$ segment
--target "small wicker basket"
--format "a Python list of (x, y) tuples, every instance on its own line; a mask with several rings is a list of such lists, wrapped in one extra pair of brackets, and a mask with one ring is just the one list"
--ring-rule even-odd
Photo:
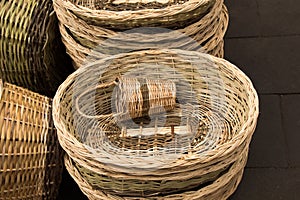
[(0, 69), (0, 78), (5, 81), (21, 86), (48, 96), (53, 96), (58, 86), (72, 70), (71, 64), (70, 60), (65, 52), (65, 48), (61, 41), (57, 23), (57, 19), (53, 9), (52, 0), (30, 0), (25, 2), (17, 0), (8, 0), (6, 1), (0, 1)]
[[(96, 61), (76, 71), (61, 85), (55, 96), (53, 103), (53, 115), (60, 143), (71, 159), (73, 165), (87, 185), (97, 191), (104, 191), (108, 194), (125, 197), (137, 195), (142, 198), (147, 196), (168, 195), (182, 194), (187, 190), (192, 190), (202, 184), (216, 180), (239, 159), (246, 159), (249, 144), (256, 125), (258, 114), (258, 97), (249, 79), (237, 68), (225, 60), (197, 52), (178, 50), (146, 50), (120, 54)], [(156, 106), (166, 109), (155, 112), (149, 112)], [(146, 86), (130, 77), (137, 79), (146, 79)], [(119, 109), (117, 105), (127, 105), (126, 109)], [(235, 189), (237, 183), (228, 182), (225, 187), (231, 183)], [(151, 96), (155, 96), (156, 105), (152, 101)], [(239, 170), (239, 181), (243, 166)], [(144, 109), (148, 111), (148, 115), (143, 114)], [(149, 88), (160, 88), (155, 90)]]
[(62, 151), (57, 140), (57, 135), (53, 123), (51, 114), (52, 105), (51, 107), (52, 100), (48, 98), (19, 87), (7, 83), (3, 83), (0, 78), (0, 144), (1, 148), (0, 153), (1, 160), (0, 165), (0, 199), (56, 199), (59, 185), (61, 180), (62, 166)]

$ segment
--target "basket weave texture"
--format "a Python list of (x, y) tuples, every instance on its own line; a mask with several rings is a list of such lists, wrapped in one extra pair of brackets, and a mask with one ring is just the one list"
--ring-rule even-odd
[(126, 29), (143, 26), (153, 26), (176, 27), (183, 25), (196, 18), (196, 19), (207, 13), (217, 0), (197, 0), (169, 1), (167, 0), (159, 5), (154, 5), (154, 1), (148, 0), (143, 1), (137, 0), (139, 1), (106, 1), (96, 0), (88, 1), (66, 0), (58, 0), (60, 4), (78, 17), (91, 24), (113, 29)]
[(14, 85), (7, 83), (3, 83), (0, 78), (0, 144), (1, 148), (0, 153), (1, 160), (0, 165), (0, 199), (56, 199), (59, 184), (61, 180), (62, 166), (62, 151), (57, 139), (57, 134), (53, 122), (51, 114), (52, 108), (52, 100), (46, 97)]
[[(75, 11), (71, 9), (70, 2), (63, 0), (54, 0), (54, 8), (60, 22), (60, 31), (68, 53), (72, 58), (76, 68), (80, 67), (91, 53), (96, 53), (98, 58), (103, 58), (109, 55), (114, 55), (119, 53), (137, 50), (159, 48), (174, 48), (186, 50), (194, 50), (209, 53), (215, 56), (223, 57), (223, 38), (227, 29), (228, 23), (228, 12), (222, 0), (211, 1), (209, 9), (202, 15), (196, 12), (194, 13), (197, 17), (192, 17), (182, 25), (178, 22), (176, 27), (168, 27), (165, 22), (160, 24), (153, 25), (149, 24), (145, 24), (137, 26), (138, 30), (134, 29), (130, 30), (131, 27), (127, 27), (127, 29), (111, 28), (99, 24), (88, 21), (88, 19), (77, 16)], [(151, 18), (153, 13), (146, 9), (148, 13), (140, 15)], [(150, 30), (145, 27), (168, 28), (164, 30), (150, 29)], [(96, 15), (100, 11), (106, 10), (90, 10)], [(121, 16), (123, 12), (115, 11), (108, 12), (115, 12)], [(148, 23), (155, 21), (155, 17), (151, 20), (147, 20)], [(112, 20), (107, 15), (106, 22)], [(78, 7), (84, 10), (83, 6)], [(177, 6), (182, 6), (185, 4), (180, 4)], [(121, 19), (126, 22), (126, 18)], [(85, 13), (84, 11), (79, 13)]]
[[(60, 143), (68, 155), (65, 161), (69, 171), (84, 192), (89, 198), (110, 199), (141, 199), (145, 198), (164, 199), (199, 199), (207, 197), (205, 191), (209, 191), (208, 199), (221, 199), (229, 196), (235, 189), (241, 178), (247, 157), (248, 147), (255, 129), (258, 115), (258, 98), (250, 80), (237, 68), (225, 60), (203, 53), (179, 50), (146, 50), (120, 54), (96, 61), (78, 70), (67, 78), (56, 93), (53, 103), (53, 116)], [(127, 105), (126, 109), (119, 109), (120, 105)], [(160, 88), (158, 93), (153, 87)], [(220, 192), (211, 192), (219, 188)], [(156, 102), (151, 98), (156, 96)], [(151, 114), (150, 109), (156, 110)], [(171, 87), (174, 83), (177, 88)], [(156, 108), (165, 108), (165, 111)], [(144, 113), (146, 107), (148, 114)]]
[(155, 200), (178, 200), (182, 199), (201, 200), (213, 200), (217, 199), (222, 200), (226, 200), (235, 191), (239, 184), (242, 178), (244, 169), (247, 159), (247, 151), (245, 151), (244, 154), (241, 154), (238, 160), (232, 164), (228, 170), (214, 180), (209, 184), (205, 186), (199, 187), (198, 190), (196, 189), (177, 194), (155, 197), (149, 197), (145, 198), (141, 197), (124, 197), (108, 193), (104, 191), (93, 188), (86, 179), (86, 178), (78, 169), (73, 163), (71, 159), (66, 155), (65, 158), (65, 165), (68, 171), (71, 176), (79, 186), (82, 192), (91, 200)]
[(61, 41), (57, 23), (57, 19), (53, 9), (53, 5), (51, 0), (31, 0), (27, 1), (21, 0), (0, 0), (0, 24), (1, 28), (0, 33), (0, 78), (5, 81), (21, 86), (48, 96), (53, 96), (58, 86), (68, 74), (72, 72), (70, 59), (67, 56), (65, 48)]

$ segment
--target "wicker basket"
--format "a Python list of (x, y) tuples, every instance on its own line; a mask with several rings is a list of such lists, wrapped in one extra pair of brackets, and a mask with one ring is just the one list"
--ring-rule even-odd
[(66, 155), (65, 158), (65, 165), (68, 171), (71, 176), (79, 186), (83, 193), (91, 200), (147, 200), (151, 199), (160, 200), (177, 200), (181, 199), (202, 200), (216, 200), (214, 199), (222, 200), (226, 200), (236, 189), (242, 178), (244, 169), (247, 159), (247, 150), (245, 150), (244, 153), (240, 154), (239, 159), (231, 165), (229, 169), (228, 169), (221, 174), (215, 179), (205, 185), (202, 185), (187, 191), (181, 193), (170, 195), (147, 197), (148, 198), (136, 197), (124, 197), (112, 194), (102, 190), (96, 189), (90, 185), (88, 181), (85, 176), (81, 173), (73, 163), (71, 159)]
[[(258, 97), (249, 79), (236, 67), (224, 60), (203, 53), (179, 50), (149, 50), (115, 55), (95, 62), (76, 71), (62, 84), (56, 94), (53, 104), (54, 109), (53, 113), (55, 124), (58, 130), (59, 141), (78, 169), (88, 185), (99, 188), (121, 196), (136, 194), (143, 196), (159, 194), (172, 195), (168, 193), (177, 184), (181, 185), (175, 190), (178, 194), (195, 186), (193, 181), (204, 183), (213, 179), (240, 159), (239, 155), (247, 150), (256, 125), (258, 113)], [(170, 89), (167, 96), (150, 89), (153, 85), (146, 84), (147, 88), (140, 91), (143, 85), (136, 82), (130, 82), (122, 88), (127, 88), (124, 93), (117, 93), (119, 85), (119, 77), (135, 77), (135, 79), (159, 80), (168, 88), (164, 79), (176, 84), (176, 90)], [(128, 120), (128, 114), (131, 109), (130, 102), (135, 102), (137, 114), (146, 104), (149, 112), (153, 107), (149, 96), (155, 96), (161, 107), (169, 107), (163, 112), (156, 112), (150, 116), (142, 115), (135, 116)], [(141, 183), (153, 186), (139, 194), (137, 188), (142, 188)], [(107, 189), (104, 183), (109, 180), (117, 185)], [(129, 109), (114, 109), (115, 105), (127, 105)], [(175, 103), (172, 94), (176, 92)], [(148, 92), (138, 97), (142, 91)], [(160, 89), (156, 91), (166, 91), (166, 89)], [(204, 180), (198, 180), (201, 175)], [(168, 185), (164, 181), (173, 183)], [(119, 101), (117, 97), (123, 97)]]
[(2, 1), (0, 3), (0, 24), (1, 28), (0, 33), (0, 77), (5, 81), (25, 87), (37, 92), (51, 96), (53, 95), (59, 85), (68, 74), (72, 72), (70, 59), (66, 58), (65, 48), (61, 41), (57, 23), (57, 19), (53, 9), (52, 0), (32, 0), (24, 2), (17, 0)]
[[(166, 31), (165, 29), (150, 29), (142, 28), (129, 32), (120, 32), (89, 24), (85, 21), (79, 18), (73, 13), (69, 11), (63, 6), (59, 0), (55, 2), (54, 7), (60, 22), (60, 29), (64, 43), (67, 48), (68, 53), (72, 58), (77, 69), (85, 60), (87, 55), (90, 55), (92, 51), (101, 50), (97, 57), (102, 58), (107, 56), (107, 54), (112, 55), (130, 50), (138, 50), (147, 48), (151, 49), (156, 48), (175, 48), (187, 50), (195, 50), (209, 53), (216, 56), (223, 57), (223, 38), (227, 28), (228, 22), (228, 13), (223, 1), (217, 0), (209, 12), (197, 21), (180, 29)], [(103, 52), (104, 50), (114, 48), (115, 52)]]
[(108, 28), (121, 30), (144, 26), (161, 26), (170, 28), (175, 27), (185, 26), (186, 23), (190, 23), (194, 20), (195, 21), (207, 13), (217, 0), (199, 0), (167, 1), (169, 0), (153, 1), (149, 0), (143, 1), (105, 1), (95, 0), (91, 1), (65, 0), (55, 0), (54, 2), (59, 4), (73, 13), (78, 17), (91, 24)]
[(0, 165), (0, 199), (56, 199), (59, 184), (61, 180), (62, 166), (62, 151), (57, 140), (57, 135), (53, 123), (51, 113), (51, 106), (52, 100), (48, 98), (19, 87), (7, 83), (3, 83), (0, 78), (0, 127), (1, 133), (0, 144), (1, 148), (0, 153), (1, 160)]

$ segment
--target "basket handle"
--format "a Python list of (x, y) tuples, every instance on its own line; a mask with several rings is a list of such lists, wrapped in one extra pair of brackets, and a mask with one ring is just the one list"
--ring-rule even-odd
[(100, 118), (109, 117), (113, 116), (113, 114), (97, 115), (88, 115), (83, 112), (80, 108), (79, 106), (79, 102), (80, 98), (87, 94), (88, 93), (97, 89), (101, 89), (103, 88), (117, 85), (117, 81), (118, 79), (115, 80), (115, 81), (99, 85), (96, 86), (87, 90), (79, 95), (75, 100), (75, 106), (78, 113), (84, 117), (89, 119), (93, 119)]

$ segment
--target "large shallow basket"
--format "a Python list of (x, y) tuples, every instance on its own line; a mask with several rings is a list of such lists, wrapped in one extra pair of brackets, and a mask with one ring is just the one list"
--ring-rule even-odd
[(61, 41), (57, 23), (57, 19), (53, 9), (52, 0), (31, 0), (26, 2), (17, 0), (1, 0), (0, 3), (0, 64), (0, 77), (5, 81), (21, 86), (25, 87), (37, 92), (51, 96), (58, 86), (71, 71), (70, 62), (65, 52), (66, 51)]
[[(120, 32), (89, 24), (83, 20), (79, 19), (72, 13), (67, 11), (62, 5), (54, 4), (55, 9), (60, 22), (60, 29), (63, 41), (67, 49), (68, 53), (72, 58), (76, 67), (80, 67), (85, 60), (87, 55), (90, 55), (92, 51), (102, 51), (96, 55), (99, 59), (108, 55), (112, 55), (130, 50), (134, 50), (160, 48), (175, 48), (187, 50), (193, 50), (210, 53), (215, 56), (223, 57), (223, 38), (227, 28), (228, 22), (228, 13), (226, 8), (221, 1), (217, 1), (211, 9), (211, 11), (197, 21), (180, 29), (173, 30), (154, 28), (148, 28), (142, 27), (124, 32)], [(104, 51), (108, 49), (110, 51)]]
[(62, 166), (62, 151), (57, 140), (57, 135), (53, 123), (51, 114), (52, 108), (51, 104), (52, 100), (48, 98), (19, 87), (7, 83), (3, 83), (0, 78), (0, 148), (1, 146), (0, 155), (1, 159), (0, 166), (0, 199), (56, 199), (59, 186), (61, 180)]
[[(227, 61), (203, 53), (179, 50), (149, 50), (120, 54), (96, 61), (70, 75), (57, 91), (53, 104), (54, 110), (53, 114), (58, 133), (60, 143), (72, 160), (88, 184), (101, 189), (127, 196), (131, 192), (136, 192), (131, 185), (154, 182), (157, 188), (165, 187), (162, 183), (166, 182), (187, 183), (200, 177), (205, 177), (205, 183), (214, 174), (213, 179), (217, 178), (226, 169), (239, 159), (239, 155), (247, 149), (256, 125), (258, 113), (258, 97), (249, 79), (238, 69)], [(100, 175), (104, 179), (116, 180), (123, 183), (118, 186), (108, 189), (101, 182)], [(132, 115), (130, 111), (135, 109), (138, 113), (143, 113), (143, 108), (147, 108), (148, 114)], [(151, 114), (155, 106), (166, 109)], [(156, 90), (150, 89), (154, 86), (152, 80), (156, 80)], [(179, 193), (193, 185), (189, 184), (177, 193)], [(125, 105), (125, 109), (118, 109), (118, 105)], [(144, 191), (140, 196), (146, 196), (148, 191)], [(151, 103), (154, 95), (156, 104)], [(176, 89), (167, 85), (176, 85)], [(174, 92), (176, 101), (172, 101)], [(122, 80), (131, 80), (126, 83)]]
[(165, 0), (157, 1), (145, 0), (147, 1), (134, 1), (136, 0), (128, 1), (102, 1), (98, 0), (90, 1), (64, 0), (55, 0), (54, 3), (56, 3), (67, 9), (78, 17), (84, 20), (90, 24), (92, 24), (108, 28), (116, 29), (120, 30), (143, 26), (152, 26), (175, 27), (179, 27), (198, 19), (208, 12), (216, 0), (194, 0), (172, 1)]

